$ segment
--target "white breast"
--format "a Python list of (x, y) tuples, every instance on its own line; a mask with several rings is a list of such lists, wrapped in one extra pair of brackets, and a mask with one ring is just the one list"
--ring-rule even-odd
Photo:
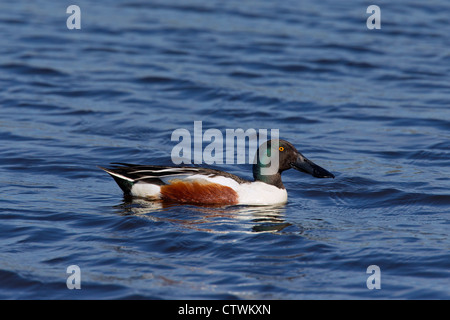
[(270, 205), (286, 203), (287, 201), (287, 193), (286, 189), (281, 189), (269, 184), (263, 182), (257, 181), (255, 182), (240, 184), (239, 185), (236, 190), (238, 194), (239, 198), (239, 204), (248, 205)]

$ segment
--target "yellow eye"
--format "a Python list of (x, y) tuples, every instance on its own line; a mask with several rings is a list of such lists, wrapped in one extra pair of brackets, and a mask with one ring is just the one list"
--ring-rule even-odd
[(282, 151), (280, 152), (284, 151), (284, 147), (280, 146), (279, 149), (279, 151)]

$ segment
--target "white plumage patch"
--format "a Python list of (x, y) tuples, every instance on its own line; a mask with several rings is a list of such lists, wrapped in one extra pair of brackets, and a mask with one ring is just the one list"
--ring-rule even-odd
[(160, 195), (160, 186), (158, 185), (147, 183), (135, 183), (131, 189), (131, 195), (137, 197), (150, 198), (159, 199)]
[(267, 205), (282, 204), (287, 202), (287, 193), (286, 189), (281, 189), (272, 185), (259, 181), (254, 182), (239, 184), (237, 191), (239, 198), (239, 204), (246, 205)]

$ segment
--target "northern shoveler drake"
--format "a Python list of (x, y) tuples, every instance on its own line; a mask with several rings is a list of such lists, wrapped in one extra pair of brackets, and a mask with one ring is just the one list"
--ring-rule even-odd
[[(334, 178), (333, 174), (304, 157), (292, 144), (284, 140), (278, 140), (278, 151), (279, 155), (278, 168), (273, 174), (267, 175), (262, 174), (262, 168), (268, 167), (259, 158), (259, 149), (253, 168), (254, 181), (249, 181), (230, 173), (213, 169), (198, 167), (178, 167), (117, 163), (111, 168), (101, 168), (111, 175), (126, 195), (145, 198), (151, 200), (158, 200), (191, 204), (224, 205), (268, 205), (281, 204), (287, 202), (287, 192), (281, 180), (281, 172), (292, 168), (309, 174), (317, 178)], [(266, 148), (270, 148), (272, 139), (265, 143)]]

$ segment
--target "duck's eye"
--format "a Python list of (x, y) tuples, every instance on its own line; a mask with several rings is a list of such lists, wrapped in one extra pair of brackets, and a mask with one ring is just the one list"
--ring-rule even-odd
[(284, 147), (280, 146), (279, 149), (279, 151), (282, 151), (280, 152), (284, 151)]

